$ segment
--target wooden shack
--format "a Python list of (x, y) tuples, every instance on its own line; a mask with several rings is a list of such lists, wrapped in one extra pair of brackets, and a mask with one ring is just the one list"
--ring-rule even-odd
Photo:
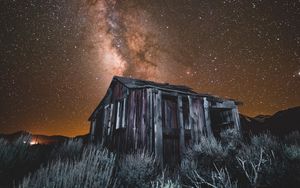
[(230, 127), (240, 130), (240, 123), (238, 110), (236, 101), (229, 99), (222, 99), (218, 97), (206, 94), (200, 94), (195, 92), (190, 88), (185, 86), (171, 85), (167, 83), (156, 83), (151, 81), (147, 81), (114, 76), (105, 96), (89, 118), (91, 125), (90, 131), (91, 139), (101, 143), (114, 150), (121, 152), (128, 152), (140, 149), (144, 149), (155, 154), (158, 160), (164, 164), (178, 164), (183, 153), (188, 145), (192, 145), (199, 142), (201, 137), (206, 136), (210, 137), (213, 136), (217, 137), (222, 129)]

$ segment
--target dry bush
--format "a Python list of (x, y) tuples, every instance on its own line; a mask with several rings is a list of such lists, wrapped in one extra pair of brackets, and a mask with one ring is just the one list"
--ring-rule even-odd
[(19, 163), (23, 163), (27, 161), (28, 159), (30, 160), (29, 156), (30, 154), (29, 149), (30, 145), (28, 144), (31, 140), (31, 136), (29, 135), (21, 135), (17, 140), (13, 142), (9, 142), (2, 138), (0, 138), (0, 170), (4, 171), (5, 170), (12, 168), (15, 166)]
[(285, 174), (286, 164), (286, 160), (283, 155), (282, 146), (278, 139), (273, 136), (269, 134), (260, 134), (262, 135), (252, 136), (250, 143), (239, 150), (236, 158), (240, 168), (242, 175), (243, 173), (251, 187), (264, 186), (270, 186), (275, 185), (281, 181)]
[(284, 148), (284, 152), (288, 159), (292, 160), (296, 160), (300, 161), (300, 146), (298, 145), (289, 145), (291, 146), (285, 145)]
[(21, 188), (36, 188), (43, 187), (47, 188), (60, 187), (81, 187), (83, 188), (88, 187), (92, 188), (113, 186), (116, 181), (114, 180), (113, 176), (113, 172), (115, 164), (115, 155), (109, 152), (105, 149), (100, 149), (94, 146), (90, 146), (84, 149), (80, 160), (60, 160), (54, 161), (50, 163), (46, 166), (41, 168), (31, 175), (23, 179), (23, 180), (19, 186)]
[(79, 159), (82, 153), (83, 147), (83, 143), (82, 139), (69, 139), (62, 144), (55, 147), (52, 151), (50, 155), (50, 157), (52, 160), (63, 159), (61, 160), (67, 159), (65, 160), (75, 159)]
[(237, 182), (232, 182), (230, 175), (227, 169), (228, 168), (222, 168), (218, 169), (215, 165), (215, 170), (211, 172), (211, 174), (210, 178), (205, 178), (201, 176), (198, 172), (199, 171), (194, 170), (189, 177), (194, 187), (200, 187), (204, 186), (216, 188), (237, 188)]
[(39, 145), (30, 146), (31, 136), (29, 135), (21, 135), (17, 140), (9, 142), (4, 139), (0, 138), (0, 187), (7, 187), (12, 186), (13, 181), (17, 181), (23, 178), (25, 174), (27, 174), (32, 171), (36, 170), (45, 160), (44, 160), (48, 154), (48, 150), (44, 147)]
[(292, 132), (286, 136), (285, 135), (284, 142), (285, 144), (290, 145), (300, 145), (300, 135), (299, 131), (296, 131)]
[(120, 162), (119, 168), (117, 173), (120, 180), (121, 184), (126, 185), (129, 187), (148, 187), (150, 186), (150, 182), (155, 179), (158, 173), (158, 166), (155, 160), (154, 156), (149, 154), (144, 151), (138, 151), (138, 152), (131, 154), (126, 155)]
[(217, 155), (222, 156), (226, 156), (227, 154), (227, 153), (226, 149), (222, 146), (221, 142), (217, 141), (215, 138), (203, 137), (202, 136), (200, 143), (197, 144), (193, 146), (193, 152), (197, 155), (202, 155), (213, 156)]
[(202, 137), (200, 142), (190, 149), (187, 150), (185, 154), (181, 164), (180, 171), (183, 183), (187, 185), (192, 185), (191, 179), (189, 177), (193, 176), (194, 173), (197, 172), (197, 174), (205, 179), (210, 179), (212, 172), (215, 168), (214, 169), (214, 165), (225, 167), (232, 162), (228, 159), (228, 153), (226, 147), (223, 147), (221, 143), (214, 138)]
[(180, 184), (178, 177), (176, 180), (175, 180), (165, 177), (165, 173), (163, 171), (162, 175), (158, 176), (156, 180), (151, 182), (151, 188), (178, 188), (183, 187)]
[(227, 151), (229, 155), (235, 155), (240, 148), (244, 146), (243, 140), (240, 133), (235, 129), (233, 128), (227, 128), (229, 129), (222, 130), (220, 133), (221, 142), (224, 148), (225, 146)]

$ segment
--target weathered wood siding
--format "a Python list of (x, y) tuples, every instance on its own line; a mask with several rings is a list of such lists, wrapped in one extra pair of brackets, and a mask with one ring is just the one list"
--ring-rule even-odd
[[(111, 127), (116, 126), (112, 130), (113, 132), (108, 134), (107, 139), (111, 135), (113, 135), (113, 139), (110, 144), (112, 147), (121, 151), (128, 152), (139, 149), (145, 149), (152, 152), (154, 148), (153, 144), (154, 137), (153, 128), (154, 116), (155, 118), (153, 107), (154, 107), (153, 102), (153, 94), (152, 89), (138, 89), (134, 90), (130, 90), (124, 99), (122, 99), (124, 104), (119, 107), (121, 103), (118, 103), (118, 100), (114, 101), (116, 105), (115, 110), (109, 110), (116, 116), (111, 115), (110, 120), (111, 118)], [(113, 121), (115, 118), (115, 122)]]
[(194, 98), (190, 96), (188, 97), (189, 101), (189, 121), (191, 129), (191, 133), (192, 141), (193, 143), (197, 143), (200, 142), (201, 136), (207, 135), (207, 131), (208, 132), (206, 125), (205, 127), (205, 116), (203, 106), (203, 100), (200, 98)]
[(164, 160), (179, 161), (188, 144), (196, 144), (200, 142), (202, 136), (213, 136), (212, 125), (212, 109), (227, 109), (220, 112), (220, 118), (224, 116), (225, 122), (233, 122), (238, 130), (240, 126), (237, 108), (233, 101), (219, 102), (211, 101), (205, 97), (201, 97), (197, 96), (161, 90), (153, 88), (130, 89), (115, 80), (111, 85), (104, 99), (101, 108), (97, 109), (96, 114), (91, 121), (91, 131), (92, 137), (96, 137), (104, 145), (111, 149), (121, 152), (131, 152), (140, 149), (145, 149), (146, 151), (153, 152), (162, 165)]

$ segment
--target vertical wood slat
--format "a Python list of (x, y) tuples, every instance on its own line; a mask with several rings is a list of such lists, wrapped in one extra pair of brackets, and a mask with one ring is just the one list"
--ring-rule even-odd
[(112, 131), (112, 126), (113, 120), (112, 122), (113, 116), (114, 104), (110, 104), (110, 110), (109, 121), (107, 131), (108, 129), (107, 135), (110, 135)]
[(192, 143), (195, 144), (199, 142), (199, 136), (198, 127), (199, 122), (197, 114), (197, 101), (190, 96), (188, 96), (189, 103), (189, 107), (190, 117), (189, 115), (190, 123), (191, 133)]
[(202, 100), (199, 100), (199, 106), (200, 104), (199, 109), (199, 118), (201, 125), (201, 134), (203, 135), (207, 135), (205, 136), (211, 135), (210, 132), (211, 130), (210, 129), (208, 130), (205, 125), (205, 117), (204, 108)]
[(91, 140), (94, 141), (95, 139), (95, 135), (96, 123), (96, 119), (93, 119), (91, 123)]
[(209, 136), (213, 136), (212, 131), (211, 124), (210, 109), (210, 103), (207, 99), (206, 96), (203, 100), (204, 113), (205, 119), (205, 125), (208, 135)]
[(200, 103), (199, 98), (195, 98), (197, 99), (194, 99), (194, 111), (196, 122), (196, 127), (195, 131), (196, 135), (196, 142), (199, 143), (202, 135), (203, 128), (201, 123), (200, 114)]
[(146, 90), (142, 90), (141, 92), (142, 96), (141, 97), (142, 99), (141, 108), (142, 106), (141, 111), (141, 128), (140, 126), (141, 130), (141, 143), (143, 147), (143, 149), (145, 149), (147, 141), (146, 138), (147, 138), (146, 121), (147, 114), (145, 113), (147, 112), (146, 109)]
[(185, 130), (183, 118), (183, 107), (182, 96), (179, 95), (177, 101), (178, 99), (177, 105), (178, 105), (177, 109), (178, 107), (177, 113), (178, 111), (178, 116), (177, 114), (179, 125), (180, 133), (179, 138), (180, 150), (181, 158), (183, 157), (182, 154), (184, 153), (185, 149), (185, 132), (184, 132)]
[(125, 128), (126, 126), (126, 121), (125, 123), (126, 119), (125, 117), (126, 113), (126, 104), (127, 98), (128, 97), (124, 98), (123, 102), (122, 117), (122, 128)]
[(240, 120), (238, 111), (236, 107), (231, 110), (232, 112), (232, 117), (234, 124), (234, 126), (239, 133), (240, 131)]
[(193, 126), (194, 122), (193, 115), (192, 100), (191, 96), (188, 96), (189, 108), (189, 128), (191, 131), (191, 142), (193, 145), (195, 141), (194, 134)]
[(116, 118), (116, 129), (119, 129), (120, 127), (120, 102), (117, 102), (117, 108), (116, 106), (117, 111)]
[(106, 105), (104, 108), (104, 120), (102, 132), (102, 137), (101, 144), (103, 145), (105, 142), (107, 131), (109, 125), (107, 124), (109, 124), (110, 110), (110, 105)]
[(136, 99), (137, 95), (135, 91), (133, 91), (133, 98), (132, 102), (133, 112), (133, 135), (134, 149), (137, 149), (137, 139), (138, 141), (137, 128), (136, 124), (137, 118), (137, 108)]
[(161, 97), (161, 91), (156, 91), (154, 95), (154, 123), (155, 141), (155, 155), (162, 166), (163, 164), (163, 148), (162, 141), (163, 143), (162, 126), (162, 109), (161, 102), (162, 104)]
[(153, 145), (154, 136), (153, 133), (153, 98), (152, 89), (148, 89), (149, 95), (149, 133), (150, 131), (149, 135), (150, 133), (149, 138), (150, 138), (149, 141), (149, 146), (150, 152), (154, 152)]

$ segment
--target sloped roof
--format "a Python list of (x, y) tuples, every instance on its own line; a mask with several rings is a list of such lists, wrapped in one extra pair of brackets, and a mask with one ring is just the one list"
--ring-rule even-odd
[[(180, 85), (174, 85), (167, 83), (159, 83), (151, 81), (136, 79), (128, 77), (114, 76), (112, 81), (117, 81), (124, 85), (126, 87), (130, 89), (135, 89), (152, 88), (156, 88), (156, 89), (168, 91), (181, 93), (183, 94), (196, 96), (201, 97), (207, 97), (209, 100), (214, 101), (219, 101), (229, 100), (233, 101), (237, 104), (242, 104), (241, 102), (231, 99), (226, 99), (213, 95), (208, 94), (198, 93), (192, 90), (192, 88), (186, 86)], [(93, 115), (101, 105), (103, 101), (103, 98), (102, 100), (96, 109), (92, 114), (89, 119), (90, 120)]]
[(131, 89), (149, 88), (153, 88), (169, 90), (187, 93), (195, 95), (199, 94), (195, 92), (189, 87), (181, 85), (172, 85), (168, 83), (158, 83), (156, 82), (143, 80), (126, 77), (115, 76), (112, 78), (120, 82), (126, 86), (127, 87)]
[(118, 81), (124, 85), (128, 88), (132, 89), (151, 88), (155, 88), (163, 90), (178, 92), (186, 94), (191, 95), (202, 97), (206, 97), (212, 99), (210, 100), (220, 101), (229, 100), (233, 101), (237, 104), (242, 104), (242, 102), (227, 98), (222, 98), (218, 96), (204, 93), (200, 93), (193, 91), (193, 89), (189, 87), (182, 85), (174, 85), (167, 83), (159, 83), (151, 81), (146, 80), (136, 79), (128, 77), (114, 76), (113, 79)]

